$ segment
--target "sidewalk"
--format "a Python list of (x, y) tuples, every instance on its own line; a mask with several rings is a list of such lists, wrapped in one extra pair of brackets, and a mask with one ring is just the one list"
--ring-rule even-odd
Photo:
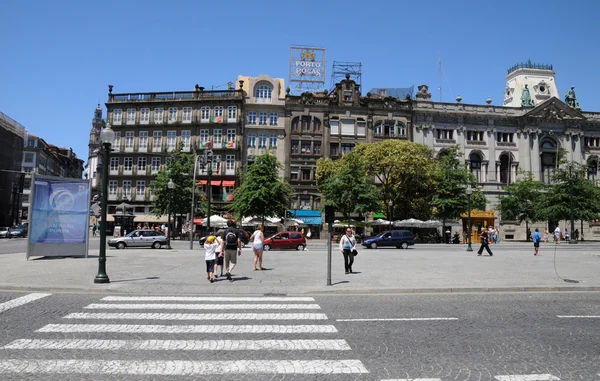
[[(600, 243), (588, 243), (576, 245), (560, 244), (542, 244), (539, 257), (534, 257), (531, 243), (502, 243), (490, 246), (495, 256), (477, 256), (478, 245), (473, 245), (474, 252), (466, 252), (466, 245), (416, 245), (406, 250), (394, 249), (360, 249), (353, 268), (356, 274), (344, 275), (342, 256), (337, 249), (337, 244), (333, 244), (332, 285), (326, 286), (327, 257), (325, 240), (312, 240), (307, 251), (272, 251), (264, 253), (264, 271), (252, 271), (253, 254), (250, 248), (245, 248), (234, 271), (234, 283), (222, 279), (212, 285), (206, 278), (204, 256), (204, 250), (195, 245), (195, 250), (189, 250), (189, 242), (172, 241), (173, 250), (132, 249), (107, 251), (107, 272), (111, 280), (110, 284), (94, 284), (93, 280), (98, 268), (97, 251), (90, 250), (90, 258), (38, 258), (25, 261), (25, 253), (0, 255), (0, 290), (30, 290), (181, 295), (179, 294), (246, 294), (250, 295), (279, 294), (330, 294), (457, 292), (528, 291), (600, 291)], [(560, 277), (580, 281), (568, 284), (557, 276), (554, 265)]]

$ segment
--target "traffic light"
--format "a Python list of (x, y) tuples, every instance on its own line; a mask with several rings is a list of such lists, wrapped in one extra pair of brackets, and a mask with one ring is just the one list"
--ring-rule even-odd
[(335, 217), (334, 219), (335, 214), (335, 210), (333, 206), (325, 206), (325, 222), (328, 223), (334, 223)]

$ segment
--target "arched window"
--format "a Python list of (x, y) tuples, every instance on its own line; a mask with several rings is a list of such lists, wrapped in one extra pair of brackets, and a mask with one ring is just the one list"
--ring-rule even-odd
[(480, 154), (476, 152), (472, 152), (469, 157), (469, 170), (474, 174), (476, 178), (478, 183), (483, 181), (482, 180), (482, 175), (481, 171), (482, 165), (482, 158)]
[(313, 133), (321, 133), (321, 121), (317, 118), (313, 118)]
[(509, 153), (505, 152), (500, 155), (500, 165), (499, 174), (500, 182), (504, 184), (509, 184), (513, 180), (512, 175), (510, 171), (510, 167), (512, 166), (512, 162), (514, 162), (514, 157)]
[(587, 161), (587, 167), (588, 179), (591, 180), (595, 181), (599, 178), (597, 178), (598, 170), (598, 163), (599, 161), (597, 156), (592, 156), (594, 157), (590, 157)]
[(292, 119), (291, 125), (291, 129), (292, 133), (299, 133), (300, 131), (300, 118), (298, 117), (296, 117)]
[(272, 87), (268, 85), (260, 85), (255, 88), (255, 95), (257, 102), (271, 102), (272, 94)]
[(550, 138), (544, 138), (540, 144), (540, 152), (541, 170), (542, 168), (540, 179), (543, 183), (549, 184), (552, 178), (553, 173), (557, 166), (558, 151), (558, 147), (557, 142)]
[(376, 121), (374, 127), (374, 135), (377, 136), (382, 136), (382, 121)]

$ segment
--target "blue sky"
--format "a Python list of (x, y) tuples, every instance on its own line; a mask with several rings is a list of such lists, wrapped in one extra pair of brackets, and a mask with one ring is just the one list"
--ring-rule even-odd
[(526, 61), (553, 64), (561, 97), (573, 84), (583, 110), (600, 112), (600, 78), (598, 74), (600, 25), (596, 18), (600, 5), (594, 1), (432, 1), (371, 1), (367, 2), (331, 0), (273, 1), (202, 1), (108, 0), (100, 2), (73, 0), (39, 1), (5, 0), (0, 3), (0, 12), (3, 16), (0, 69), (0, 110), (52, 144), (73, 148), (78, 156), (87, 161), (87, 146), (94, 107), (107, 101), (107, 84), (114, 84), (114, 93), (192, 90), (196, 83), (207, 88), (224, 86), (238, 76), (266, 74), (287, 79), (290, 44), (326, 47), (328, 72), (333, 61), (354, 61), (363, 63), (363, 94), (375, 87), (406, 87), (427, 83), (435, 101), (439, 99), (438, 56), (442, 59), (445, 76), (443, 83), (444, 101), (452, 101), (459, 93), (465, 103), (483, 103), (489, 95), (495, 104), (502, 104), (506, 70), (513, 64)]

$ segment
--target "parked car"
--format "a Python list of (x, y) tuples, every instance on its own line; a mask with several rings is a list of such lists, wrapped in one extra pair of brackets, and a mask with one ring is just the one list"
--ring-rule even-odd
[(363, 242), (362, 245), (368, 248), (374, 249), (378, 247), (393, 247), (406, 249), (410, 246), (414, 245), (414, 237), (413, 233), (407, 230), (393, 230), (389, 231), (385, 231), (373, 237), (366, 238)]
[[(241, 241), (242, 247), (244, 247), (248, 245), (250, 236), (249, 233), (244, 230), (240, 229), (238, 229), (238, 237), (239, 237)], [(199, 243), (200, 245), (204, 245), (205, 241), (208, 236), (204, 236), (200, 238), (199, 239)], [(222, 229), (225, 230), (227, 229)]]
[(300, 232), (291, 231), (289, 232), (281, 232), (274, 235), (270, 237), (265, 239), (263, 243), (264, 250), (281, 249), (290, 249), (303, 250), (306, 246), (306, 240), (304, 234)]
[(131, 232), (125, 236), (108, 240), (108, 246), (115, 247), (118, 249), (123, 249), (127, 247), (150, 247), (154, 249), (158, 249), (167, 244), (167, 237), (161, 233), (151, 229), (139, 229)]
[(8, 238), (9, 236), (9, 234), (10, 228), (6, 227), (0, 227), (0, 238)]
[(19, 237), (23, 238), (27, 236), (27, 227), (24, 225), (18, 225), (14, 227), (9, 229), (9, 238), (17, 238)]

